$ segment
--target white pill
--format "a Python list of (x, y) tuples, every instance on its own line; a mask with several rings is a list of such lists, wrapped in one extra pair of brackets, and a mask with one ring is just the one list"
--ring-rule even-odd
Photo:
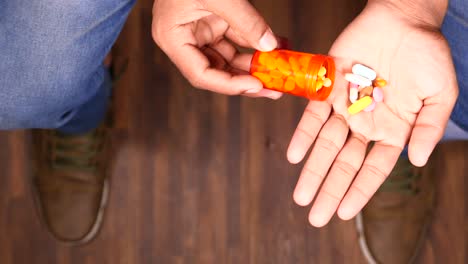
[(361, 64), (355, 64), (352, 68), (352, 72), (357, 75), (359, 75), (368, 79), (372, 81), (373, 80), (377, 77), (376, 72), (372, 69), (368, 67)]
[(353, 103), (357, 101), (358, 97), (358, 89), (356, 88), (350, 88), (350, 92), (349, 97), (350, 102)]
[(350, 73), (346, 73), (345, 75), (345, 79), (350, 82), (364, 87), (369, 86), (372, 84), (372, 81), (362, 76)]

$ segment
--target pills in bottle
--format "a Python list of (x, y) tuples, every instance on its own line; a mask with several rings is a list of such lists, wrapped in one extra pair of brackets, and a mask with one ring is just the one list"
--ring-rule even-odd
[(287, 50), (275, 50), (270, 52), (266, 52), (256, 51), (252, 59), (250, 69), (250, 74), (260, 80), (265, 88), (307, 98), (313, 100), (321, 101), (326, 100), (332, 91), (335, 78), (335, 67), (334, 60), (328, 56), (304, 53)]

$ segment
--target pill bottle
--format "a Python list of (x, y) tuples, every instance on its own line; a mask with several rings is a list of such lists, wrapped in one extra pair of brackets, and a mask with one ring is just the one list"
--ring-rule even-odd
[[(307, 98), (311, 100), (320, 101), (326, 100), (330, 94), (333, 88), (335, 77), (335, 66), (333, 58), (328, 56), (322, 55), (304, 53), (288, 50), (280, 49), (267, 52), (256, 51), (253, 56), (250, 67), (250, 74), (260, 80), (265, 88)], [(326, 84), (324, 85), (324, 79), (329, 79)]]

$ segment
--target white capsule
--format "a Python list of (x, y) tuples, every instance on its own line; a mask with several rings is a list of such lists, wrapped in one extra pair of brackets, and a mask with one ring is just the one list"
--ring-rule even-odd
[(369, 86), (372, 84), (372, 81), (362, 76), (350, 73), (346, 73), (345, 75), (345, 79), (349, 82), (359, 85), (364, 87)]
[(351, 103), (353, 103), (357, 101), (358, 97), (358, 89), (356, 88), (350, 88), (349, 95), (349, 99)]
[(355, 64), (352, 68), (352, 72), (357, 75), (359, 75), (368, 79), (372, 81), (373, 80), (377, 77), (376, 72), (372, 69), (368, 67), (361, 64)]

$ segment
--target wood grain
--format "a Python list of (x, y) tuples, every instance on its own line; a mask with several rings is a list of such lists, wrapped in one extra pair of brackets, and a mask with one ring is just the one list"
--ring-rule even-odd
[[(278, 101), (223, 96), (191, 88), (168, 59), (154, 44), (151, 38), (151, 0), (142, 0), (137, 3), (114, 49), (114, 58), (118, 68), (128, 59), (128, 68), (116, 88), (116, 131), (113, 139), (118, 142), (112, 178), (112, 191), (104, 225), (97, 239), (88, 245), (72, 248), (61, 245), (52, 239), (40, 224), (34, 209), (28, 181), (30, 170), (28, 132), (0, 132), (0, 264), (45, 263), (76, 264), (113, 263), (253, 263), (364, 263), (358, 245), (353, 221), (344, 222), (335, 218), (327, 227), (320, 229), (310, 227), (307, 223), (308, 208), (301, 208), (293, 203), (291, 195), (302, 165), (287, 164), (285, 154), (288, 143), (305, 105), (304, 100), (287, 96)], [(430, 159), (438, 178), (437, 214), (418, 263), (466, 263), (467, 211), (465, 192), (468, 187), (463, 177), (467, 175), (468, 147), (467, 142), (442, 145)], [(361, 9), (364, 1), (342, 0), (320, 1), (254, 0), (255, 4), (278, 34), (289, 37), (295, 48), (306, 52), (325, 53), (334, 39), (344, 27)]]

